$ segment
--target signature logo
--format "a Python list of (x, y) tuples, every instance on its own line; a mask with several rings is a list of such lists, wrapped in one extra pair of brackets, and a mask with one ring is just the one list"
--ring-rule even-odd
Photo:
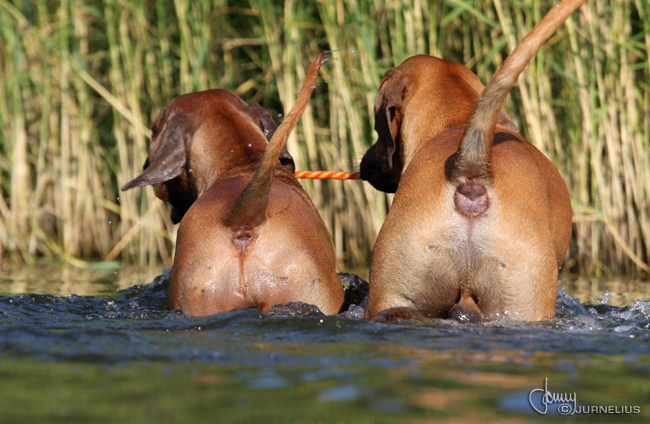
[[(547, 414), (549, 405), (558, 404), (557, 409), (557, 413), (564, 416), (578, 414), (640, 414), (640, 406), (599, 406), (577, 405), (577, 398), (576, 393), (555, 393), (548, 390), (548, 379), (545, 377), (544, 388), (535, 389), (531, 390), (528, 396), (529, 403), (533, 410), (539, 414), (543, 415)], [(538, 394), (542, 395), (538, 400)]]
[[(547, 378), (545, 378), (544, 389), (535, 389), (531, 390), (528, 397), (529, 403), (534, 410), (541, 415), (545, 415), (548, 410), (548, 405), (558, 404), (557, 412), (562, 415), (572, 415), (576, 411), (577, 399), (576, 393), (553, 393), (548, 390)], [(538, 409), (539, 404), (537, 404), (532, 400), (533, 394), (542, 392), (541, 403), (542, 408)]]

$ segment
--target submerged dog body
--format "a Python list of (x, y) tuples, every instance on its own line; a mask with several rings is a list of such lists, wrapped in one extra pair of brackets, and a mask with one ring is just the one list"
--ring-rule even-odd
[(463, 322), (503, 319), (538, 320), (554, 317), (558, 270), (564, 258), (571, 235), (571, 207), (568, 191), (558, 171), (542, 153), (522, 137), (501, 106), (506, 95), (529, 60), (548, 37), (584, 0), (568, 0), (553, 9), (513, 53), (485, 89), (474, 74), (462, 65), (426, 56), (414, 56), (388, 73), (381, 82), (375, 109), (378, 140), (368, 151), (361, 162), (361, 177), (383, 191), (396, 191), (394, 202), (377, 239), (370, 265), (370, 289), (366, 318), (382, 320), (405, 319), (453, 318)]
[(367, 312), (369, 318), (386, 309), (399, 307), (410, 310), (413, 317), (436, 318), (465, 317), (469, 320), (490, 320), (507, 317), (524, 320), (538, 320), (552, 317), (554, 313), (558, 269), (564, 258), (571, 232), (571, 213), (568, 192), (559, 174), (544, 155), (523, 138), (506, 127), (498, 126), (492, 160), (493, 183), (485, 186), (485, 196), (464, 196), (449, 180), (450, 167), (464, 128), (449, 129), (426, 143), (410, 162), (402, 177), (392, 206), (374, 248), (370, 271), (370, 293)]
[[(344, 298), (344, 291), (337, 274), (339, 270), (332, 240), (316, 209), (294, 176), (293, 161), (284, 148), (286, 140), (306, 107), (318, 74), (322, 54), (309, 68), (308, 75), (298, 100), (279, 128), (267, 122), (268, 112), (262, 113), (230, 93), (220, 92), (217, 100), (206, 94), (190, 95), (183, 104), (172, 107), (172, 112), (158, 119), (161, 129), (182, 140), (159, 155), (165, 163), (178, 156), (183, 156), (182, 172), (178, 172), (176, 184), (188, 193), (185, 197), (192, 201), (180, 224), (170, 284), (170, 310), (180, 309), (188, 316), (204, 316), (234, 309), (259, 308), (265, 313), (275, 304), (297, 301), (316, 305), (326, 314), (338, 313)], [(205, 169), (210, 182), (191, 180), (197, 169), (196, 164), (209, 165)], [(211, 143), (195, 143), (198, 132)], [(189, 150), (193, 164), (184, 163)], [(145, 185), (153, 178), (146, 178), (136, 184)], [(269, 143), (264, 133), (274, 133)], [(165, 172), (166, 178), (173, 173)]]
[(266, 219), (258, 226), (236, 225), (214, 225), (228, 221), (232, 207), (253, 176), (249, 173), (219, 182), (198, 199), (186, 215), (179, 229), (176, 254), (172, 271), (170, 289), (170, 309), (182, 309), (185, 314), (193, 316), (208, 315), (233, 309), (256, 308), (266, 312), (275, 304), (297, 301), (316, 305), (326, 314), (338, 313), (343, 300), (343, 288), (337, 275), (338, 267), (330, 235), (310, 200), (290, 172), (278, 165), (270, 192)]

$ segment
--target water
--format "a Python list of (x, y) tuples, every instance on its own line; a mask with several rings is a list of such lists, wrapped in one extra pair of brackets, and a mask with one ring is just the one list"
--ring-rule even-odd
[[(352, 47), (330, 51), (326, 51), (327, 54), (336, 55), (339, 57), (323, 58), (320, 62), (324, 65), (320, 70), (324, 72), (326, 62), (330, 62), (335, 63), (340, 61), (340, 68), (337, 70), (336, 68), (327, 70), (327, 74), (333, 76), (329, 79), (325, 79), (323, 83), (328, 84), (332, 82), (342, 81), (351, 77), (356, 72), (357, 66), (356, 48)], [(343, 76), (336, 77), (337, 72), (344, 72)], [(322, 84), (316, 84), (310, 87), (313, 89)]]
[[(209, 317), (189, 318), (167, 310), (167, 280), (162, 276), (150, 284), (141, 284), (149, 277), (108, 273), (96, 283), (81, 282), (68, 284), (100, 296), (23, 294), (0, 296), (0, 422), (244, 422), (304, 423), (309, 422), (431, 422), (435, 421), (486, 422), (493, 420), (528, 422), (558, 418), (557, 405), (549, 405), (546, 417), (532, 410), (528, 398), (532, 390), (545, 388), (554, 393), (574, 393), (579, 406), (611, 407), (610, 413), (576, 414), (572, 419), (587, 422), (642, 422), (650, 420), (650, 302), (639, 297), (623, 306), (618, 288), (623, 287), (648, 298), (647, 283), (624, 281), (605, 288), (591, 280), (592, 292), (586, 292), (581, 279), (560, 285), (570, 293), (588, 300), (581, 304), (560, 290), (557, 306), (558, 318), (538, 323), (502, 323), (462, 325), (444, 319), (428, 325), (378, 324), (337, 316), (281, 317), (265, 315), (256, 310), (233, 311)], [(37, 281), (0, 280), (0, 292), (11, 293), (11, 288), (32, 289)], [(535, 405), (541, 410), (541, 394)], [(124, 290), (135, 280), (138, 285)], [(53, 282), (59, 277), (48, 273)]]

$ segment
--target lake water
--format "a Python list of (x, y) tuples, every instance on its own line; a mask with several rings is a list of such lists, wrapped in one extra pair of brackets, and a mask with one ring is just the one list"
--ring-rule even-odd
[(234, 311), (204, 318), (186, 318), (167, 310), (166, 279), (153, 280), (158, 272), (140, 273), (132, 270), (84, 271), (52, 266), (1, 274), (0, 282), (0, 423), (74, 422), (193, 423), (204, 422), (261, 423), (421, 423), (542, 422), (567, 419), (556, 412), (561, 403), (543, 404), (541, 394), (546, 386), (546, 399), (562, 394), (572, 399), (559, 409), (576, 422), (648, 422), (650, 418), (650, 300), (650, 283), (626, 278), (594, 280), (563, 277), (559, 287), (582, 303), (562, 294), (558, 299), (558, 318), (544, 322), (461, 325), (447, 319), (426, 325), (373, 323), (342, 317), (273, 317), (254, 310)]

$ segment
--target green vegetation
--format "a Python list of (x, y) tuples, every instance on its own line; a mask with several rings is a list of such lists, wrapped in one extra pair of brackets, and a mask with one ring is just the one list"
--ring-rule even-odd
[[(364, 152), (374, 141), (372, 106), (382, 74), (411, 55), (425, 53), (466, 64), (486, 83), (516, 44), (551, 7), (550, 1), (446, 1), (326, 0), (309, 2), (252, 0), (248, 3), (215, 0), (148, 2), (125, 0), (0, 0), (0, 258), (5, 263), (33, 262), (36, 257), (59, 257), (83, 267), (89, 259), (114, 259), (141, 266), (170, 265), (175, 233), (166, 209), (149, 189), (120, 193), (118, 188), (140, 172), (146, 153), (150, 126), (160, 109), (176, 95), (211, 88), (228, 88), (249, 102), (259, 102), (275, 115), (289, 111), (310, 60), (322, 50), (356, 47), (356, 73), (349, 79), (319, 86), (288, 147), (301, 170), (355, 170)], [(529, 66), (504, 106), (524, 133), (560, 168), (574, 200), (574, 235), (564, 270), (604, 274), (648, 272), (650, 223), (650, 4), (639, 0), (591, 0), (552, 37)], [(371, 249), (391, 200), (361, 181), (304, 183), (332, 233), (342, 267), (367, 267)], [(325, 78), (344, 76), (348, 70), (341, 60), (326, 70)]]

